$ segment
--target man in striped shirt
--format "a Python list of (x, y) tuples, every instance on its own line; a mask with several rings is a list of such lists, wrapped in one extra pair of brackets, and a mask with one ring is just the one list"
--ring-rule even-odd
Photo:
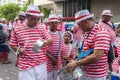
[(58, 71), (62, 66), (61, 57), (61, 53), (63, 53), (63, 48), (64, 48), (62, 36), (60, 32), (56, 30), (58, 23), (58, 16), (55, 14), (50, 14), (48, 19), (49, 25), (50, 28), (49, 33), (51, 36), (53, 40), (53, 43), (49, 46), (47, 54), (47, 68), (48, 76), (48, 80), (57, 80), (58, 76)]
[[(81, 66), (82, 71), (83, 69), (83, 74), (80, 78), (80, 80), (106, 80), (107, 71), (108, 71), (107, 57), (110, 44), (110, 36), (109, 36), (107, 31), (102, 27), (99, 27), (99, 25), (94, 23), (93, 18), (94, 15), (92, 14), (87, 10), (82, 10), (80, 11), (75, 14), (75, 18), (76, 22), (83, 32), (85, 32), (84, 37), (83, 47), (82, 52), (86, 52), (88, 50), (93, 49), (93, 51), (88, 55), (77, 61), (73, 61), (69, 64), (68, 65), (67, 70), (70, 71), (74, 70), (76, 67)], [(84, 53), (82, 54), (87, 54), (85, 53)]]
[[(47, 76), (46, 63), (46, 50), (45, 45), (50, 45), (52, 42), (51, 36), (49, 35), (48, 31), (47, 31), (42, 27), (38, 24), (39, 22), (40, 17), (44, 15), (40, 12), (40, 11), (38, 7), (34, 5), (29, 5), (27, 10), (26, 13), (26, 20), (27, 20), (25, 24), (15, 28), (13, 32), (12, 33), (11, 40), (10, 44), (12, 48), (16, 51), (16, 49), (19, 53), (19, 59), (18, 63), (19, 73), (19, 80), (47, 80)], [(44, 42), (43, 47), (42, 47), (40, 52), (36, 53), (32, 51), (32, 47), (33, 47), (37, 40), (38, 40), (40, 39), (44, 40)]]

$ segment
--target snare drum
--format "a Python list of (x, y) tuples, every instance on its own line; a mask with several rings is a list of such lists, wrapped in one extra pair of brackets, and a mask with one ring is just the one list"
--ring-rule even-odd
[(66, 66), (64, 67), (61, 69), (60, 69), (58, 73), (61, 80), (73, 80), (83, 75), (82, 71), (80, 67), (78, 67), (72, 72), (67, 72), (66, 70)]

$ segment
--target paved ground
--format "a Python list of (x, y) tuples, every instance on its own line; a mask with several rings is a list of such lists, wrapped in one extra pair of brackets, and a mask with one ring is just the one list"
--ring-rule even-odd
[(13, 62), (10, 64), (1, 64), (0, 62), (0, 80), (18, 80), (18, 71), (16, 66), (15, 68), (16, 56), (17, 55), (13, 54), (12, 50), (11, 53), (9, 56), (9, 60)]

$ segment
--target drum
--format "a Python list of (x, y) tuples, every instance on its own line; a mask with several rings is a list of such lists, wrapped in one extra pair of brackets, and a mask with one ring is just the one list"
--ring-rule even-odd
[(72, 72), (67, 72), (66, 70), (66, 66), (64, 67), (61, 69), (60, 69), (58, 73), (61, 80), (73, 80), (83, 75), (82, 71), (80, 67), (78, 67)]

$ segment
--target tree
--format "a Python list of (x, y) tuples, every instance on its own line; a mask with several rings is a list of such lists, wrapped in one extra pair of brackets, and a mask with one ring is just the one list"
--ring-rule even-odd
[(26, 12), (28, 5), (29, 5), (28, 2), (26, 3), (25, 4), (21, 9), (21, 11)]
[(9, 21), (13, 21), (14, 19), (18, 14), (20, 10), (20, 8), (17, 4), (11, 3), (10, 4), (6, 4), (0, 7), (0, 12), (1, 16), (2, 16), (8, 20)]
[(50, 9), (44, 8), (40, 8), (44, 15), (44, 18), (48, 17), (51, 11)]
[(34, 0), (28, 0), (28, 4), (34, 4)]

